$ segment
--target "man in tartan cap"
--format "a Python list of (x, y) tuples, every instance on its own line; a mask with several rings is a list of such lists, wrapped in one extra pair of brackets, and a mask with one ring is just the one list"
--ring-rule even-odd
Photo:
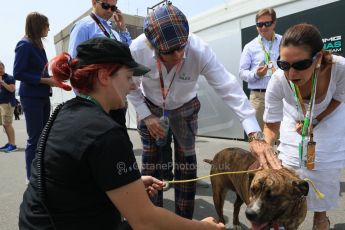
[[(273, 149), (265, 142), (260, 134), (261, 130), (255, 116), (255, 111), (251, 106), (244, 92), (235, 77), (225, 69), (209, 46), (194, 34), (190, 33), (187, 18), (179, 9), (171, 4), (158, 7), (144, 19), (144, 33), (133, 41), (130, 47), (134, 60), (148, 67), (152, 70), (137, 82), (139, 87), (127, 96), (134, 106), (138, 115), (138, 128), (143, 144), (142, 167), (142, 174), (160, 177), (162, 169), (167, 166), (160, 164), (160, 154), (161, 142), (156, 142), (167, 136), (166, 128), (161, 127), (161, 120), (169, 120), (168, 125), (174, 139), (175, 161), (174, 168), (175, 180), (184, 180), (196, 178), (197, 173), (197, 164), (195, 148), (195, 136), (197, 132), (197, 122), (200, 105), (197, 95), (197, 82), (201, 74), (233, 112), (236, 113), (245, 131), (251, 139), (250, 146), (254, 155), (258, 158), (264, 168), (269, 164), (274, 168), (281, 168), (280, 163), (275, 156)], [(175, 184), (175, 210), (177, 214), (192, 219), (194, 208), (194, 199), (196, 191), (196, 182)], [(162, 206), (164, 200), (161, 191), (153, 201), (157, 205)]]

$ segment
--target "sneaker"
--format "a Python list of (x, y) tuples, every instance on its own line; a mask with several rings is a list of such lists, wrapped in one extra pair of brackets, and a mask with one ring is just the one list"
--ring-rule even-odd
[(9, 153), (17, 150), (17, 149), (16, 145), (9, 144), (7, 148), (3, 150), (7, 153)]
[(1, 147), (0, 150), (1, 151), (5, 151), (5, 150), (10, 144), (8, 142), (7, 144)]

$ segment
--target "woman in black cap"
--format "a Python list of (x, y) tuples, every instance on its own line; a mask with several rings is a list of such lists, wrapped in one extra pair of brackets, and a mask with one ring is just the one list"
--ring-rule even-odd
[(69, 80), (74, 88), (79, 91), (80, 95), (60, 106), (55, 110), (48, 122), (41, 136), (32, 168), (31, 180), (24, 194), (19, 217), (19, 229), (94, 229), (123, 229), (124, 224), (121, 220), (121, 215), (125, 217), (133, 229), (225, 229), (223, 224), (217, 224), (211, 216), (200, 222), (185, 219), (152, 204), (148, 196), (152, 196), (163, 186), (163, 182), (149, 176), (141, 177), (134, 157), (132, 144), (125, 128), (116, 123), (109, 115), (109, 110), (123, 107), (126, 95), (136, 87), (131, 76), (145, 74), (149, 69), (135, 62), (130, 53), (128, 46), (116, 41), (106, 38), (94, 38), (79, 45), (77, 59), (71, 59), (67, 53), (59, 54), (50, 64), (54, 79), (61, 82)]

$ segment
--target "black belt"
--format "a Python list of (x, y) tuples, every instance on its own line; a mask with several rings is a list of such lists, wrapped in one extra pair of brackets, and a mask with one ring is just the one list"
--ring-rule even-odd
[(251, 91), (260, 92), (266, 92), (266, 89), (251, 89)]

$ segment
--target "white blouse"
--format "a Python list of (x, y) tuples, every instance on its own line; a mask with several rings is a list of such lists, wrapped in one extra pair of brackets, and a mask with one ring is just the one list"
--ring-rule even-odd
[[(329, 168), (343, 168), (345, 165), (345, 78), (345, 58), (340, 56), (333, 55), (333, 61), (335, 62), (332, 66), (330, 82), (325, 99), (319, 103), (314, 105), (314, 118), (327, 108), (332, 98), (338, 101), (342, 102), (337, 109), (322, 120), (314, 129), (314, 139), (316, 143), (316, 148), (315, 169), (320, 170), (325, 170)], [(281, 122), (280, 131), (280, 144), (278, 148), (280, 152), (279, 158), (286, 164), (294, 166), (298, 166), (299, 162), (298, 145), (301, 141), (301, 136), (295, 130), (296, 120), (303, 120), (303, 114), (297, 110), (292, 90), (282, 70), (277, 70), (271, 78), (266, 91), (264, 119), (265, 123), (272, 123)], [(306, 109), (309, 105), (305, 102)]]

